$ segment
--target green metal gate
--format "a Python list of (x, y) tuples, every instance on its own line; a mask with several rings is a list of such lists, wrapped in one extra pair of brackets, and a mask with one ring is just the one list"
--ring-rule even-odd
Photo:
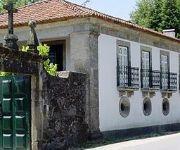
[(25, 150), (30, 149), (30, 96), (30, 77), (28, 76), (11, 76), (7, 77), (0, 77), (0, 150)]

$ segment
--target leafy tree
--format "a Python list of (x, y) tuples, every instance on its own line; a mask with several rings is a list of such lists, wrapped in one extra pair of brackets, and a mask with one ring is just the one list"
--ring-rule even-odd
[(162, 22), (162, 19), (161, 10), (162, 12), (161, 7), (163, 2), (162, 1), (164, 0), (153, 0), (152, 4), (152, 8), (150, 13), (150, 17), (151, 19), (149, 23), (149, 28), (151, 28), (157, 31), (162, 31), (161, 29), (163, 28), (160, 28), (160, 24), (158, 23)]
[(180, 33), (180, 1), (178, 0), (138, 0), (137, 3), (137, 9), (131, 13), (131, 21), (145, 27), (150, 28), (151, 28), (157, 31), (161, 31), (164, 29), (175, 29), (177, 34), (176, 37), (179, 37)]
[(176, 2), (176, 0), (164, 0), (164, 2), (162, 6), (162, 20), (160, 24), (160, 28), (163, 29), (170, 29), (174, 28), (176, 31), (176, 32), (180, 34), (180, 8), (179, 10)]
[(16, 7), (20, 7), (31, 3), (34, 3), (40, 0), (15, 0), (16, 6)]
[(177, 1), (177, 7), (180, 11), (180, 1), (178, 0)]
[[(136, 6), (137, 4), (137, 9), (133, 12), (131, 14), (131, 21), (138, 24), (146, 27), (150, 27), (151, 17), (151, 13), (153, 12), (151, 12), (153, 7), (152, 2), (154, 0), (139, 0), (138, 2), (137, 0)], [(141, 19), (142, 18), (144, 19)]]
[[(40, 0), (14, 0), (15, 6), (17, 8), (25, 5), (39, 1)], [(0, 0), (0, 14), (3, 10), (3, 5), (7, 3), (8, 0)]]

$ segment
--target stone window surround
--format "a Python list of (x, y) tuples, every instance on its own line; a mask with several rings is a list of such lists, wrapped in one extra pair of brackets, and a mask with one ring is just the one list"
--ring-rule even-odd
[[(149, 97), (145, 97), (143, 101), (143, 106), (142, 104), (143, 110), (143, 114), (146, 116), (150, 116), (152, 111), (152, 106), (151, 99)], [(146, 105), (147, 108), (145, 108), (145, 103)]]
[[(150, 59), (149, 66), (149, 70), (152, 71), (152, 47), (144, 46), (145, 45), (140, 45), (140, 82), (141, 90), (144, 91), (144, 89), (142, 87), (142, 78), (141, 80), (142, 76), (141, 74), (142, 64), (142, 53), (143, 51), (151, 53), (150, 54)], [(152, 89), (151, 90), (152, 92)]]
[(141, 66), (140, 64), (142, 70), (142, 51), (149, 52), (150, 54), (150, 70), (152, 70), (152, 48), (150, 47), (140, 45), (140, 54)]
[[(118, 56), (118, 52), (119, 46), (127, 47), (128, 53), (128, 67), (131, 67), (131, 54), (130, 49), (131, 51), (130, 46), (130, 42), (124, 41), (118, 39), (117, 41), (116, 39), (116, 59), (118, 59), (117, 56)], [(118, 67), (118, 63), (115, 64), (117, 65), (116, 68)], [(118, 74), (116, 78), (118, 81)], [(119, 92), (119, 89), (117, 86), (118, 90)], [(119, 71), (117, 70), (116, 70), (117, 72)], [(119, 82), (117, 81), (116, 81), (117, 83)]]
[[(165, 98), (164, 98), (162, 102), (162, 111), (164, 116), (167, 116), (169, 114), (170, 110), (170, 106), (169, 99)], [(165, 110), (164, 111), (164, 109), (165, 109)]]
[(166, 51), (162, 50), (160, 50), (160, 57), (159, 55), (160, 59), (160, 72), (161, 70), (161, 55), (165, 55), (168, 56), (168, 71), (170, 71), (170, 53)]
[[(119, 102), (119, 111), (121, 116), (125, 118), (129, 116), (130, 110), (130, 101), (128, 97), (124, 96), (122, 96)], [(149, 97), (145, 97), (143, 101), (143, 112), (145, 116), (150, 116), (152, 111), (152, 106), (151, 99)], [(164, 98), (162, 102), (162, 112), (164, 116), (167, 116), (169, 114), (170, 110), (170, 106), (169, 99), (165, 98)], [(166, 101), (168, 105), (169, 106), (165, 108), (169, 109), (164, 111), (164, 109), (163, 105)], [(150, 109), (146, 111), (144, 108), (144, 104), (147, 103), (148, 105), (146, 106), (151, 106), (148, 108)], [(124, 110), (125, 111), (121, 110), (122, 105), (122, 103), (124, 108), (125, 106)]]
[[(130, 112), (130, 101), (128, 97), (122, 96), (119, 102), (119, 109), (120, 115), (124, 118), (128, 117)], [(123, 111), (122, 109), (123, 106)]]
[(116, 57), (117, 55), (117, 51), (119, 47), (119, 46), (123, 46), (128, 48), (128, 66), (131, 66), (131, 51), (130, 42), (119, 40), (117, 40), (116, 43)]

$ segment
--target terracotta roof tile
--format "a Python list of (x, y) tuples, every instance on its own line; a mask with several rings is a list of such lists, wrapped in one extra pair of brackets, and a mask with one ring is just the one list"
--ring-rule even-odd
[[(29, 20), (36, 20), (37, 23), (47, 23), (59, 21), (74, 18), (90, 17), (94, 17), (109, 21), (118, 24), (132, 28), (158, 36), (170, 39), (177, 42), (180, 42), (180, 39), (170, 37), (166, 36), (161, 33), (148, 29), (118, 18), (104, 14), (94, 10), (69, 2), (62, 0), (42, 0), (42, 1), (31, 4), (18, 9), (18, 12), (14, 14), (14, 25), (17, 26), (25, 26), (27, 25)], [(7, 13), (4, 13), (0, 15), (0, 29), (7, 28), (7, 22), (8, 18), (7, 17)]]

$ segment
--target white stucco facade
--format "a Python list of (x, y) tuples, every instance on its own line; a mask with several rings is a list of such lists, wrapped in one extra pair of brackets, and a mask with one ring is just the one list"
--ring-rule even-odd
[[(162, 125), (174, 123), (180, 123), (180, 100), (179, 87), (177, 87), (177, 91), (173, 92), (169, 99), (170, 107), (170, 112), (166, 117), (162, 112), (162, 100), (163, 102), (162, 94), (160, 90), (155, 91), (155, 95), (151, 97), (152, 111), (149, 116), (145, 116), (143, 112), (143, 102), (144, 98), (139, 82), (139, 89), (134, 91), (132, 95), (128, 97), (130, 104), (130, 114), (125, 118), (120, 115), (119, 108), (119, 103), (121, 98), (120, 93), (117, 87), (117, 42), (118, 40), (130, 43), (130, 55), (131, 67), (139, 67), (139, 80), (140, 82), (141, 56), (141, 46), (147, 47), (151, 49), (152, 57), (152, 70), (160, 70), (160, 55), (161, 51), (169, 52), (170, 65), (170, 72), (177, 73), (177, 77), (179, 76), (179, 56), (178, 52), (172, 51), (144, 44), (141, 43), (148, 43), (148, 39), (154, 42), (152, 39), (156, 40), (158, 38), (144, 33), (138, 32), (124, 27), (120, 27), (117, 25), (108, 24), (107, 22), (99, 22), (99, 20), (93, 20), (85, 19), (76, 19), (59, 23), (55, 23), (38, 25), (36, 29), (40, 42), (51, 41), (65, 41), (65, 64), (65, 70), (81, 72), (88, 74), (90, 78), (90, 81), (88, 86), (86, 104), (86, 120), (89, 126), (92, 131), (102, 131), (108, 131), (144, 127), (158, 125)], [(19, 39), (19, 44), (21, 44), (28, 39), (29, 31), (28, 27), (24, 27), (22, 28), (16, 28), (15, 32)], [(0, 43), (4, 43), (4, 36), (7, 31), (5, 30), (1, 30), (0, 37)], [(132, 41), (117, 37), (122, 36), (128, 39), (128, 35), (136, 38)], [(116, 29), (119, 33), (115, 36), (109, 36), (112, 34), (116, 34)], [(140, 42), (133, 42), (138, 39), (143, 40)], [(90, 21), (95, 22), (95, 25), (90, 23)], [(102, 27), (96, 26), (97, 24), (102, 25)], [(177, 83), (178, 83), (179, 78), (177, 78)], [(115, 32), (112, 31), (116, 28)], [(97, 37), (98, 41), (95, 41)]]
[[(98, 41), (98, 55), (99, 64), (98, 62), (99, 76), (99, 113), (100, 131), (108, 131), (126, 129), (158, 125), (162, 125), (174, 123), (180, 123), (180, 99), (179, 88), (177, 84), (177, 91), (173, 92), (169, 99), (170, 109), (169, 113), (166, 117), (162, 112), (162, 103), (163, 99), (162, 94), (160, 90), (155, 91), (155, 95), (151, 97), (152, 111), (149, 116), (145, 116), (143, 112), (143, 101), (144, 99), (141, 88), (137, 90), (129, 97), (130, 103), (130, 111), (129, 115), (125, 118), (120, 115), (119, 108), (119, 103), (121, 98), (120, 93), (117, 88), (117, 73), (116, 69), (117, 65), (117, 40), (125, 41), (126, 42), (130, 42), (130, 55), (131, 55), (130, 59), (132, 67), (136, 67), (141, 68), (141, 51), (140, 46), (144, 46), (148, 47), (152, 49), (152, 70), (160, 70), (160, 52), (163, 51), (169, 52), (169, 56), (170, 60), (169, 64), (170, 68), (170, 72), (177, 73), (177, 78), (179, 75), (179, 55), (177, 52), (171, 51), (167, 49), (162, 49), (148, 45), (130, 41), (103, 34), (100, 34)], [(140, 78), (140, 70), (139, 72), (139, 80)], [(178, 84), (178, 77), (177, 82)]]

